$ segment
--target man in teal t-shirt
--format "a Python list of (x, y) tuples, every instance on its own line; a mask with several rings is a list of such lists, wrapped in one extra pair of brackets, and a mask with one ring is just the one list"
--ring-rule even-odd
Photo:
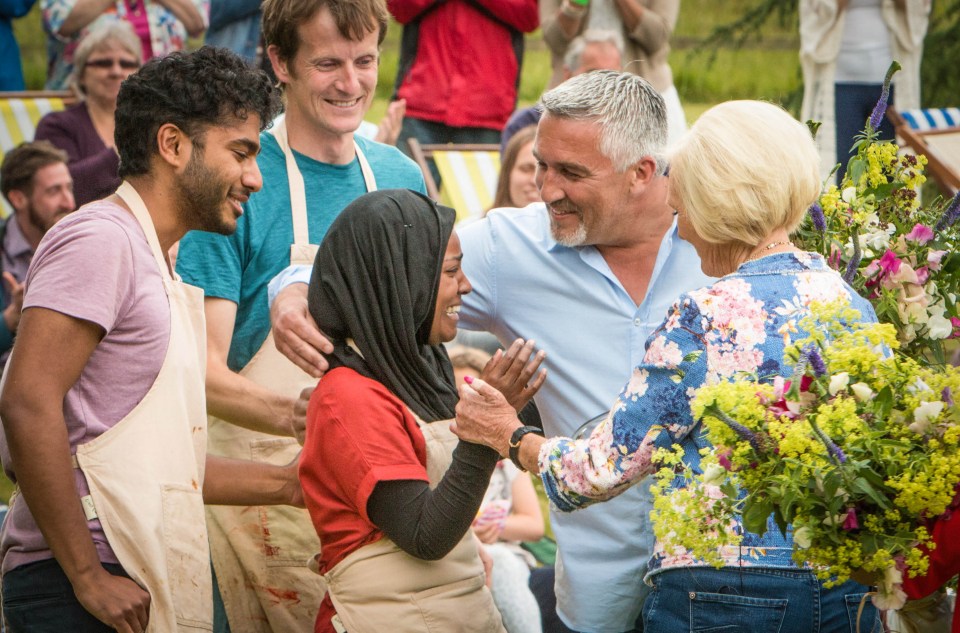
[[(224, 237), (195, 231), (181, 241), (176, 268), (186, 282), (204, 288), (208, 342), (206, 389), (210, 424), (210, 453), (243, 457), (288, 464), (300, 450), (293, 436), (306, 409), (297, 399), (317, 382), (280, 354), (271, 340), (267, 285), (274, 276), (293, 262), (312, 263), (312, 256), (331, 223), (346, 205), (371, 189), (402, 188), (426, 191), (419, 168), (396, 149), (354, 135), (371, 103), (376, 86), (379, 51), (389, 17), (383, 0), (352, 0), (360, 11), (342, 11), (334, 5), (345, 0), (266, 0), (263, 9), (263, 30), (271, 63), (285, 93), (286, 116), (261, 136), (262, 151), (257, 161), (265, 185), (247, 200), (241, 193), (234, 200), (244, 208), (235, 235)], [(229, 626), (234, 631), (311, 632), (323, 592), (318, 576), (306, 568), (306, 561), (320, 549), (306, 510), (220, 507), (207, 510), (212, 556)]]

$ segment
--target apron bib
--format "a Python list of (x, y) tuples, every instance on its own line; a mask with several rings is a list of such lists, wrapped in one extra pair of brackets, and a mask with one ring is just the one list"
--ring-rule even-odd
[(99, 518), (108, 541), (124, 570), (151, 594), (148, 633), (212, 631), (212, 586), (202, 492), (206, 450), (206, 409), (204, 387), (206, 356), (206, 342), (202, 291), (172, 278), (159, 245), (153, 223), (138, 193), (125, 181), (116, 192), (132, 210), (145, 234), (161, 272), (170, 307), (170, 337), (167, 353), (157, 378), (143, 400), (117, 424), (102, 435), (77, 447), (74, 464), (83, 472), (91, 493), (81, 499), (88, 519)]
[[(307, 510), (284, 506), (240, 507), (209, 506), (207, 511), (212, 557), (228, 620), (234, 633), (311, 633), (325, 589), (322, 580), (308, 569), (307, 562), (321, 547)], [(255, 432), (210, 416), (210, 453), (277, 465), (287, 464), (299, 455), (300, 447), (295, 439)], [(315, 385), (317, 381), (277, 351), (271, 331), (251, 361), (238, 373), (275, 392), (295, 397), (305, 388)], [(285, 155), (290, 191), (294, 242), (291, 246), (290, 264), (312, 265), (318, 247), (309, 242), (308, 221), (304, 182), (288, 143), (285, 121), (280, 121), (271, 131)], [(377, 189), (373, 174), (360, 148), (354, 144), (368, 192)]]
[[(385, 631), (444, 633), (505, 633), (500, 615), (484, 582), (484, 572), (472, 531), (468, 531), (450, 553), (438, 561), (420, 560), (404, 552), (386, 537), (351, 553), (323, 576), (340, 622), (348, 633), (379, 633)], [(453, 450), (459, 440), (449, 429), (449, 421), (439, 421), (427, 424), (416, 418), (426, 442), (428, 479), (431, 488), (435, 488), (451, 463)]]

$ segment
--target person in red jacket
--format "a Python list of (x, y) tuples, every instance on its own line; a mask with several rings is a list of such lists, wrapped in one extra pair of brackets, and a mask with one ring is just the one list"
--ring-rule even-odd
[(394, 98), (406, 100), (406, 113), (397, 145), (403, 152), (409, 152), (408, 139), (415, 136), (421, 143), (499, 143), (501, 131), (515, 107), (523, 52), (523, 34), (535, 30), (539, 24), (537, 0), (388, 0), (388, 10), (404, 27)]
[[(956, 507), (952, 511), (937, 519), (932, 528), (931, 533), (936, 548), (926, 551), (930, 561), (927, 575), (910, 578), (904, 573), (903, 588), (910, 600), (921, 599), (937, 591), (960, 572), (960, 516)], [(955, 609), (950, 633), (960, 633), (960, 610)]]

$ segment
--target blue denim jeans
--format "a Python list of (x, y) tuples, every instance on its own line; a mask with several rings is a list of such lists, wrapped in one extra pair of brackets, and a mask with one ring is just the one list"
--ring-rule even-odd
[[(857, 633), (857, 611), (868, 588), (851, 581), (827, 590), (811, 571), (783, 568), (746, 567), (717, 569), (707, 568), (680, 568), (663, 571), (652, 577), (653, 589), (645, 601), (643, 612), (644, 633)], [(868, 597), (860, 619), (860, 633), (877, 633), (882, 630), (877, 611)]]
[[(3, 611), (7, 626), (6, 633), (62, 633), (68, 631), (72, 633), (112, 633), (114, 629), (102, 623), (84, 609), (76, 598), (69, 580), (54, 558), (20, 566), (7, 572), (3, 577)], [(113, 575), (129, 577), (118, 564), (103, 564), (104, 568)]]

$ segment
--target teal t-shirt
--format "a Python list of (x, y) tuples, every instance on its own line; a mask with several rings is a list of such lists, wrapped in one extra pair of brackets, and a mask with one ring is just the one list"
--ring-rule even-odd
[[(238, 222), (236, 231), (231, 237), (192, 230), (181, 240), (176, 264), (178, 272), (186, 283), (202, 288), (207, 296), (227, 299), (236, 303), (238, 308), (227, 364), (235, 372), (242, 369), (266, 340), (270, 327), (267, 287), (270, 280), (290, 264), (290, 246), (293, 242), (289, 186), (283, 152), (272, 135), (265, 132), (260, 137), (262, 149), (257, 161), (263, 177), (263, 188), (250, 197)], [(310, 242), (318, 245), (333, 221), (343, 208), (367, 191), (357, 158), (347, 165), (326, 165), (294, 151), (295, 159), (305, 182)], [(394, 147), (358, 137), (356, 139), (370, 164), (379, 189), (406, 188), (425, 193), (424, 179), (417, 165)]]

